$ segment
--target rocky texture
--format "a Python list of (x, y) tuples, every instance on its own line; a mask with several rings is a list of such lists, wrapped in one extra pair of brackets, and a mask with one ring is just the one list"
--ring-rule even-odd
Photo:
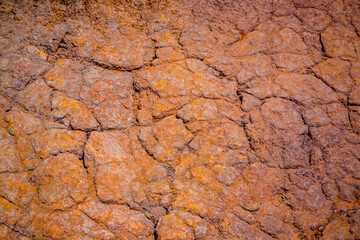
[(135, 1), (64, 1), (0, 1), (0, 239), (142, 239), (147, 240), (206, 239), (360, 239), (360, 31), (360, 2), (353, 0), (212, 1), (143, 0)]

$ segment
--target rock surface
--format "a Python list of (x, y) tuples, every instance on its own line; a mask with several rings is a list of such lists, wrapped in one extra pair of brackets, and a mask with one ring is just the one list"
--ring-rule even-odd
[(163, 240), (290, 239), (360, 239), (360, 2), (355, 0), (263, 0), (181, 1), (177, 0), (97, 1), (91, 0), (17, 1), (4, 0), (0, 4), (0, 239), (124, 239)]

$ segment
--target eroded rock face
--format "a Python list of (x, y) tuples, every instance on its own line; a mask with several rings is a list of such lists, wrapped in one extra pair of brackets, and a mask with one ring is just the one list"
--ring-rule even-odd
[(356, 1), (326, 0), (228, 1), (104, 1), (1, 1), (0, 50), (0, 239), (127, 239), (160, 240), (197, 239), (359, 239), (360, 223), (359, 197), (360, 191), (360, 17), (360, 4)]
[(39, 185), (39, 200), (44, 203), (51, 206), (55, 209), (65, 209), (70, 207), (77, 203), (83, 202), (89, 192), (88, 180), (86, 172), (82, 165), (81, 161), (74, 155), (69, 153), (64, 153), (57, 156), (53, 156), (46, 159), (33, 171), (32, 180)]

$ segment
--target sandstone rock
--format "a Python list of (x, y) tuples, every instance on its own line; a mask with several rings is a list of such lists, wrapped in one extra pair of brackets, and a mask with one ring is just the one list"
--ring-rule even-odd
[[(226, 79), (217, 77), (212, 74), (204, 72), (205, 73), (198, 73), (194, 74), (193, 78), (193, 82), (197, 90), (193, 90), (192, 93), (194, 95), (201, 96), (205, 98), (216, 99), (225, 99), (232, 102), (236, 101), (237, 98), (235, 82), (229, 81)], [(197, 92), (198, 91), (201, 93), (197, 94)]]
[(306, 54), (306, 50), (307, 48), (305, 44), (301, 38), (300, 39), (299, 35), (292, 30), (288, 28), (284, 28), (277, 34), (273, 36), (272, 37), (272, 47), (270, 51), (272, 53), (286, 52), (292, 54)]
[(38, 209), (33, 209), (33, 211), (37, 211), (33, 217), (32, 221), (26, 226), (26, 229), (30, 234), (39, 238), (42, 234), (46, 233), (50, 238), (58, 239), (64, 237), (71, 239), (72, 236), (74, 240), (75, 239), (86, 239), (97, 238), (109, 240), (115, 237), (113, 233), (112, 233), (104, 227), (99, 225), (79, 210), (59, 211), (50, 212), (46, 213)]
[(360, 104), (359, 100), (360, 6), (356, 0), (329, 0), (185, 1), (174, 0), (164, 1), (5, 1), (1, 1), (0, 53), (0, 239), (67, 239), (72, 240), (109, 239), (199, 239), (214, 240), (237, 239), (358, 239), (360, 230), (358, 198), (360, 186)]
[(45, 115), (49, 113), (50, 109), (50, 100), (52, 92), (51, 88), (47, 86), (45, 82), (42, 80), (38, 80), (28, 85), (24, 90), (20, 92), (17, 98), (17, 101), (22, 105), (23, 105), (26, 110), (37, 113), (43, 115)]
[(311, 127), (313, 126), (315, 127), (320, 126), (324, 126), (329, 124), (330, 123), (330, 119), (322, 109), (318, 107), (314, 108), (312, 108), (305, 111), (304, 115), (304, 119), (307, 125)]
[(352, 68), (351, 66), (350, 74), (356, 85), (360, 85), (360, 62), (355, 62), (353, 63), (352, 64)]
[(285, 28), (287, 28), (291, 29), (297, 33), (302, 32), (303, 28), (301, 21), (295, 16), (293, 15), (286, 15), (288, 16), (274, 17), (274, 22), (275, 22), (281, 26)]
[(360, 118), (360, 108), (356, 106), (354, 106), (350, 108), (350, 110), (349, 115), (351, 124), (353, 128), (356, 132), (359, 132), (360, 130), (360, 123), (359, 125), (358, 121)]
[(2, 55), (1, 67), (2, 71), (1, 73), (2, 79), (0, 85), (3, 90), (5, 95), (9, 97), (14, 97), (17, 95), (17, 91), (24, 89), (27, 84), (33, 79), (37, 79), (48, 70), (49, 64), (45, 60), (36, 47), (32, 46), (26, 46), (27, 44), (23, 43), (21, 44), (25, 44), (19, 49), (14, 49)]
[(191, 93), (193, 86), (191, 74), (190, 72), (178, 65), (173, 63), (158, 66), (148, 69), (139, 72), (136, 80), (136, 84), (142, 89), (149, 87), (157, 94), (162, 98), (181, 96), (185, 96)]
[(182, 30), (180, 39), (179, 40), (180, 44), (184, 46), (187, 51), (192, 55), (198, 57), (202, 59), (206, 57), (211, 57), (215, 52), (216, 47), (217, 43), (216, 39), (207, 25), (203, 24), (190, 24)]
[(131, 201), (131, 185), (134, 180), (136, 176), (133, 170), (124, 163), (111, 162), (107, 164), (101, 165), (96, 168), (95, 177), (95, 184), (98, 197), (104, 202), (109, 203), (114, 203), (121, 204)]
[(249, 94), (244, 93), (242, 96), (242, 101), (241, 108), (246, 112), (253, 110), (255, 108), (260, 106), (262, 102), (258, 99)]
[(352, 235), (349, 232), (349, 225), (344, 217), (338, 217), (329, 223), (326, 227), (323, 232), (323, 237), (319, 238), (323, 240), (330, 239), (352, 239)]
[(338, 103), (334, 103), (332, 104), (326, 105), (325, 109), (330, 119), (332, 124), (339, 127), (340, 128), (350, 128), (350, 124), (348, 116), (348, 111), (344, 105)]
[[(139, 138), (143, 143), (145, 147), (154, 157), (156, 159), (163, 162), (171, 162), (176, 161), (179, 156), (186, 145), (191, 139), (191, 135), (186, 129), (182, 121), (172, 116), (165, 118), (158, 122), (152, 127), (145, 127), (141, 129), (140, 133)], [(172, 131), (168, 133), (168, 129), (172, 129)]]
[(293, 131), (298, 134), (302, 134), (306, 132), (308, 128), (304, 124), (301, 116), (296, 110), (292, 108), (289, 102), (281, 99), (271, 98), (264, 103), (261, 108), (261, 112), (263, 116), (271, 125), (277, 129), (284, 130)]
[(161, 218), (157, 227), (157, 231), (159, 235), (159, 238), (163, 240), (168, 239), (168, 240), (173, 239), (195, 239), (195, 237), (191, 228), (184, 223), (181, 218), (179, 218), (176, 214), (172, 213)]
[(92, 169), (93, 173), (95, 186), (98, 196), (102, 201), (112, 203), (119, 203), (132, 202), (132, 185), (136, 177), (136, 172), (142, 170), (136, 168), (137, 166), (131, 148), (131, 143), (129, 139), (129, 136), (122, 133), (110, 132), (93, 132), (91, 135), (85, 149), (85, 164)]
[(360, 86), (355, 86), (351, 92), (349, 98), (349, 103), (352, 104), (360, 105)]
[(86, 172), (80, 160), (74, 155), (69, 153), (59, 154), (59, 155), (50, 157), (42, 161), (40, 165), (32, 172), (32, 180), (39, 185), (39, 200), (43, 203), (55, 209), (67, 209), (78, 203), (82, 202), (89, 193), (89, 189)]
[(304, 55), (291, 54), (281, 53), (282, 54), (277, 54), (273, 56), (274, 61), (276, 66), (279, 68), (289, 72), (296, 71), (306, 67), (309, 67), (313, 65), (313, 62), (308, 56)]
[(34, 197), (36, 189), (34, 185), (30, 183), (30, 177), (28, 173), (25, 172), (21, 173), (0, 173), (0, 183), (2, 187), (0, 191), (0, 196), (4, 198), (14, 204), (25, 207), (32, 199)]
[(94, 115), (97, 120), (100, 124), (103, 129), (124, 129), (134, 125), (135, 120), (135, 116), (133, 110), (125, 107), (121, 101), (111, 101), (107, 100), (109, 101), (104, 101), (97, 106), (94, 110)]
[(44, 78), (45, 82), (51, 87), (63, 92), (70, 97), (77, 99), (79, 97), (80, 89), (82, 81), (82, 70), (84, 66), (75, 61), (66, 59), (63, 60), (61, 59), (45, 74)]
[(272, 237), (253, 226), (248, 224), (244, 221), (236, 217), (235, 215), (231, 214), (227, 214), (224, 218), (220, 224), (220, 228), (222, 233), (227, 236), (241, 239), (243, 237), (251, 239), (253, 235), (254, 236), (258, 236), (262, 238), (260, 239), (273, 239)]
[(185, 58), (184, 55), (174, 49), (169, 47), (164, 47), (166, 48), (160, 48), (156, 50), (156, 56), (157, 58), (154, 62), (154, 64), (157, 64), (163, 62), (173, 62), (179, 60), (181, 60)]
[(321, 31), (328, 27), (331, 23), (331, 19), (327, 14), (322, 11), (318, 10), (314, 8), (299, 8), (295, 13), (301, 20), (303, 22), (305, 29), (310, 31), (312, 32)]
[(272, 64), (271, 59), (271, 58), (265, 55), (261, 54), (256, 54), (254, 55), (240, 58), (239, 60), (243, 67), (247, 70), (253, 72), (257, 76), (261, 78), (271, 76), (275, 74), (275, 71)]
[(350, 67), (350, 63), (339, 59), (330, 59), (318, 65), (314, 68), (314, 72), (330, 86), (338, 91), (343, 93), (347, 93), (351, 91), (353, 83), (349, 75)]
[[(260, 158), (271, 166), (275, 165), (280, 167), (291, 168), (298, 166), (305, 166), (309, 164), (309, 149), (306, 142), (309, 141), (302, 135), (308, 131), (307, 127), (303, 122), (301, 115), (295, 110), (290, 102), (285, 100), (271, 98), (261, 106), (261, 114), (264, 121), (255, 122), (246, 126), (246, 129), (250, 137), (252, 146), (259, 151)], [(267, 147), (266, 148), (261, 145), (262, 142), (267, 142)]]
[(294, 12), (295, 10), (294, 6), (293, 1), (287, 0), (281, 0), (274, 2), (274, 7), (273, 5), (274, 10), (274, 14), (277, 16), (281, 16), (285, 15), (285, 16), (290, 14)]
[(321, 34), (321, 42), (323, 43), (325, 51), (328, 56), (336, 58), (339, 57), (356, 57), (356, 54), (354, 46), (352, 42), (342, 36), (336, 35), (330, 31), (326, 31), (322, 33)]
[(17, 221), (21, 216), (21, 209), (10, 202), (4, 199), (5, 198), (0, 198), (0, 222), (6, 224), (15, 225)]
[(350, 226), (350, 233), (354, 234), (355, 236), (355, 238), (359, 236), (359, 232), (358, 230), (360, 227), (359, 221), (358, 218), (360, 211), (359, 212), (359, 207), (355, 207), (351, 209), (350, 208), (349, 214), (350, 212), (350, 222), (349, 220)]
[(133, 86), (133, 80), (131, 74), (127, 72), (122, 72), (105, 70), (99, 67), (86, 67), (83, 72), (83, 78), (84, 84), (82, 87), (80, 95), (81, 100), (90, 108), (93, 109), (101, 103), (105, 101), (120, 101), (127, 108), (132, 108), (133, 101), (132, 97), (134, 93)]
[(260, 31), (254, 31), (246, 35), (246, 37), (239, 41), (235, 43), (229, 48), (229, 52), (231, 52), (232, 56), (235, 57), (247, 56), (255, 54), (261, 52), (266, 52), (271, 47), (270, 43), (271, 45), (270, 37), (266, 34)]
[(113, 162), (133, 162), (133, 158), (130, 147), (130, 141), (127, 135), (123, 133), (118, 132), (93, 132), (90, 136), (85, 149), (85, 162), (86, 166), (90, 166), (90, 164), (94, 164), (96, 166)]
[(29, 135), (41, 130), (41, 120), (32, 114), (26, 112), (16, 107), (17, 108), (12, 108), (12, 110), (6, 115), (8, 121), (11, 126), (9, 127), (16, 127), (18, 126), (24, 133)]
[(126, 70), (130, 70), (138, 68), (149, 62), (153, 59), (154, 53), (151, 41), (144, 32), (135, 29), (127, 26), (119, 26), (119, 28), (112, 29), (112, 28), (105, 29), (101, 32), (91, 27), (85, 28), (80, 25), (83, 24), (79, 22), (80, 26), (78, 30), (72, 32), (73, 36), (69, 36), (69, 40), (75, 47), (77, 55), (83, 58), (90, 59), (100, 65), (118, 68)]
[(289, 235), (293, 235), (290, 227), (278, 219), (274, 217), (270, 216), (266, 216), (262, 218), (261, 218), (260, 222), (261, 226), (261, 229), (267, 233), (274, 236), (277, 236), (281, 234)]
[(99, 222), (103, 224), (112, 232), (116, 235), (124, 239), (131, 239), (135, 237), (139, 239), (148, 239), (153, 233), (153, 223), (145, 217), (143, 213), (130, 209), (126, 206), (120, 205), (107, 205), (98, 201), (90, 201), (80, 206), (81, 210), (92, 219)]
[(211, 120), (217, 118), (218, 112), (217, 105), (216, 107), (215, 101), (201, 98), (189, 104), (184, 106), (183, 108), (178, 111), (177, 115), (185, 121), (198, 121)]
[(0, 106), (2, 111), (6, 111), (10, 110), (11, 106), (10, 102), (4, 97), (4, 96), (0, 95)]
[(15, 142), (12, 136), (4, 129), (0, 129), (0, 134), (1, 132), (0, 139), (0, 172), (15, 172), (20, 171), (24, 168), (20, 160), (17, 152), (15, 146)]
[(62, 94), (56, 94), (53, 98), (51, 102), (51, 106), (53, 110), (54, 117), (60, 120), (69, 116), (70, 120), (70, 124), (72, 128), (82, 130), (92, 130), (98, 128), (99, 125), (89, 109), (82, 103), (72, 98), (67, 97)]
[(52, 49), (53, 51), (57, 48), (60, 43), (60, 42), (65, 36), (67, 29), (68, 31), (67, 26), (63, 23), (61, 24), (56, 24), (54, 27), (53, 25), (51, 31), (47, 28), (41, 24), (36, 24), (33, 29), (30, 38), (30, 42), (31, 40), (32, 44), (39, 45), (43, 47), (48, 47)]
[(41, 134), (38, 134), (35, 138), (33, 143), (34, 149), (41, 158), (45, 158), (51, 155), (56, 155), (59, 153), (67, 152), (71, 152), (82, 156), (83, 151), (83, 147), (86, 141), (86, 133), (79, 131), (68, 131), (64, 129), (50, 129)]
[(282, 90), (281, 95), (287, 96), (300, 102), (305, 105), (310, 105), (313, 103), (320, 103), (318, 104), (331, 103), (337, 101), (337, 97), (330, 87), (329, 87), (320, 80), (310, 75), (288, 74), (281, 74), (275, 78), (275, 83), (279, 85), (283, 91)]
[(306, 8), (310, 7), (313, 8), (324, 9), (331, 4), (332, 1), (330, 0), (322, 0), (314, 2), (310, 0), (295, 0), (294, 3), (295, 6), (298, 7)]

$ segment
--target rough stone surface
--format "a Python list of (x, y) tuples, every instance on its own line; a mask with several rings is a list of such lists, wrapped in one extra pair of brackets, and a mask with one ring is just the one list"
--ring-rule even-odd
[(0, 239), (88, 240), (93, 239), (191, 240), (268, 239), (290, 240), (333, 239), (360, 239), (360, 21), (360, 3), (355, 0), (256, 0), (217, 0), (201, 1), (157, 0), (99, 1), (87, 0), (19, 1), (3, 0), (0, 7)]

